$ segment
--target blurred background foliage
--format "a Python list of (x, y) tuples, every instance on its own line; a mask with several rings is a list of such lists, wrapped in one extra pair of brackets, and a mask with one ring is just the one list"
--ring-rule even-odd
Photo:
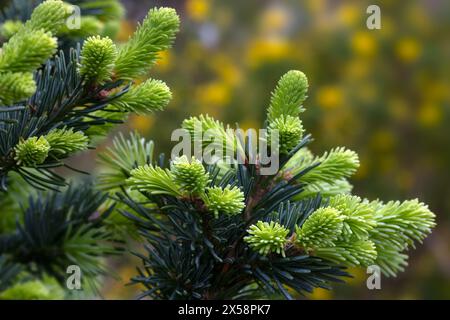
[[(335, 291), (316, 290), (309, 298), (323, 299), (334, 298), (378, 299), (383, 298), (423, 298), (450, 299), (450, 27), (450, 2), (446, 0), (412, 0), (406, 1), (386, 0), (377, 2), (381, 9), (381, 30), (370, 30), (366, 28), (367, 7), (376, 2), (363, 0), (226, 0), (121, 0), (128, 13), (119, 30), (119, 40), (126, 40), (152, 6), (170, 6), (176, 8), (181, 18), (181, 31), (176, 40), (174, 48), (162, 54), (160, 62), (152, 71), (152, 76), (165, 81), (173, 91), (173, 99), (165, 111), (151, 116), (132, 116), (120, 131), (136, 130), (155, 141), (157, 152), (171, 153), (170, 134), (187, 116), (207, 113), (231, 125), (237, 122), (244, 128), (261, 128), (271, 91), (279, 77), (290, 69), (298, 69), (307, 73), (310, 83), (309, 97), (305, 104), (307, 111), (303, 115), (305, 128), (316, 138), (312, 151), (319, 153), (338, 145), (347, 146), (360, 154), (361, 166), (353, 181), (355, 194), (365, 197), (384, 200), (418, 198), (429, 205), (438, 216), (438, 226), (423, 246), (411, 253), (410, 266), (396, 279), (382, 279), (382, 290), (367, 290), (365, 270), (354, 270), (350, 286), (335, 286)], [(108, 280), (103, 291), (104, 298), (133, 298), (139, 288), (123, 287), (134, 274), (136, 261), (121, 260), (112, 262), (122, 280)], [(74, 159), (78, 167), (95, 172), (95, 152)]]

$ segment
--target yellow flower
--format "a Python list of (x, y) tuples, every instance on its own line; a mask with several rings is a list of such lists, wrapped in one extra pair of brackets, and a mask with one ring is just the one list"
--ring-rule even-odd
[(407, 63), (410, 63), (415, 61), (420, 57), (422, 50), (421, 46), (418, 42), (418, 41), (412, 38), (406, 38), (402, 39), (396, 44), (395, 51), (399, 59)]
[(374, 33), (369, 32), (365, 31), (357, 31), (353, 36), (351, 40), (352, 49), (354, 50), (355, 54), (366, 57), (370, 57), (376, 54), (378, 47), (377, 43), (374, 37)]
[(343, 94), (339, 88), (335, 86), (323, 86), (317, 91), (316, 96), (317, 102), (319, 106), (325, 109), (332, 109), (343, 105), (343, 101), (344, 99)]
[(150, 116), (138, 115), (132, 115), (130, 118), (129, 123), (131, 127), (132, 128), (137, 130), (142, 133), (144, 133), (148, 132), (151, 128), (154, 122), (154, 118)]
[(210, 66), (212, 70), (214, 70), (225, 83), (231, 86), (235, 86), (241, 83), (242, 78), (242, 74), (239, 69), (234, 62), (230, 57), (224, 54), (219, 54), (211, 57), (210, 62)]
[(205, 106), (209, 106), (209, 108), (214, 107), (212, 106), (220, 107), (228, 103), (231, 97), (231, 93), (229, 87), (225, 83), (216, 81), (216, 82), (209, 83), (205, 85), (199, 86), (196, 92), (196, 99), (198, 103)]
[(442, 119), (442, 111), (437, 104), (431, 103), (427, 103), (425, 104), (419, 108), (418, 115), (418, 121), (421, 125), (425, 126), (430, 127), (434, 125), (439, 124)]
[(263, 32), (270, 33), (281, 31), (285, 29), (289, 24), (291, 16), (290, 16), (288, 11), (284, 8), (280, 6), (271, 6), (261, 15), (260, 25)]
[(346, 26), (354, 26), (360, 21), (361, 15), (361, 8), (353, 4), (344, 4), (338, 9), (337, 14), (338, 22)]
[(188, 0), (186, 3), (186, 11), (188, 15), (192, 20), (197, 21), (204, 21), (208, 15), (210, 10), (210, 2), (207, 0)]
[(258, 39), (251, 42), (248, 49), (247, 56), (247, 63), (253, 67), (257, 67), (267, 62), (271, 62), (281, 60), (289, 56), (291, 51), (291, 46), (288, 42), (283, 39), (279, 38), (271, 38), (269, 39)]

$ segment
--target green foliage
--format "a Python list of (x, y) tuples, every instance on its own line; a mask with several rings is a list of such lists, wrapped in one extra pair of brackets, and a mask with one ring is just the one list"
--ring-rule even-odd
[(127, 180), (128, 185), (133, 189), (148, 192), (153, 195), (164, 194), (170, 195), (177, 196), (181, 195), (178, 185), (174, 181), (172, 174), (169, 170), (165, 169), (165, 170), (159, 167), (155, 167), (151, 165), (144, 165), (130, 171), (130, 176)]
[(333, 208), (326, 207), (324, 208), (320, 208), (310, 215), (301, 228), (296, 225), (296, 234), (297, 236), (296, 243), (308, 251), (313, 250), (316, 248), (321, 247), (334, 246), (334, 243), (342, 233), (344, 219), (341, 215), (341, 212)]
[(218, 187), (206, 188), (206, 194), (204, 198), (205, 204), (208, 209), (209, 210), (214, 213), (215, 217), (217, 218), (219, 214), (234, 215), (238, 215), (242, 210), (245, 206), (244, 201), (244, 195), (242, 191), (237, 187), (226, 186), (225, 188)]
[(161, 111), (168, 104), (172, 97), (170, 90), (165, 83), (159, 80), (149, 79), (141, 84), (134, 86), (124, 95), (114, 101), (113, 105), (119, 109), (124, 111), (137, 113), (138, 114), (146, 114), (157, 110)]
[(15, 34), (24, 26), (22, 22), (21, 21), (13, 20), (6, 20), (2, 25), (0, 31), (1, 35), (5, 38), (8, 39), (10, 38)]
[(98, 184), (102, 190), (117, 191), (126, 184), (126, 179), (130, 178), (130, 172), (134, 169), (147, 164), (151, 164), (153, 160), (153, 155), (154, 145), (152, 141), (148, 142), (136, 132), (137, 133), (131, 133), (130, 137), (127, 139), (121, 134), (114, 138), (112, 147), (109, 147), (103, 152), (98, 155), (100, 165), (103, 167), (103, 172), (99, 175)]
[(25, 28), (29, 30), (41, 30), (47, 31), (55, 35), (60, 30), (69, 14), (70, 14), (70, 7), (59, 0), (46, 0), (34, 9), (29, 21), (25, 24)]
[(336, 242), (333, 247), (320, 247), (315, 250), (315, 255), (333, 262), (335, 263), (342, 264), (349, 266), (368, 266), (374, 264), (377, 257), (377, 253), (376, 248), (373, 242), (369, 240), (358, 240), (353, 242)]
[(342, 237), (347, 241), (353, 238), (361, 240), (367, 239), (371, 230), (377, 225), (374, 215), (373, 209), (370, 206), (367, 201), (362, 201), (360, 197), (349, 195), (338, 195), (330, 199), (329, 206), (339, 210), (344, 218), (345, 216)]
[(71, 154), (80, 151), (87, 149), (89, 140), (82, 131), (78, 131), (74, 132), (73, 128), (68, 129), (55, 129), (49, 132), (45, 137), (50, 146), (49, 154), (54, 156), (57, 158), (66, 157)]
[(32, 167), (41, 164), (45, 161), (47, 157), (51, 147), (49, 143), (45, 138), (46, 137), (38, 137), (32, 137), (25, 140), (20, 141), (18, 145), (15, 148), (15, 159), (19, 165), (21, 164)]
[[(354, 174), (359, 166), (359, 162), (358, 155), (354, 152), (343, 147), (339, 147), (327, 152), (323, 155), (314, 159), (312, 163), (316, 163), (321, 164), (312, 169), (303, 176), (302, 175), (301, 181), (311, 184), (324, 182), (332, 184), (334, 181), (349, 177)], [(294, 175), (305, 168), (298, 167), (291, 170)]]
[(56, 281), (52, 278), (47, 277), (42, 280), (31, 280), (17, 283), (6, 290), (0, 293), (0, 299), (9, 300), (59, 300), (63, 299), (64, 295), (64, 291)]
[(149, 67), (153, 65), (156, 61), (158, 56), (158, 52), (165, 50), (170, 47), (175, 36), (179, 28), (179, 18), (174, 9), (168, 8), (152, 9), (133, 35), (125, 45), (120, 48), (116, 63), (115, 72), (118, 79), (132, 80), (147, 73)]
[(24, 100), (30, 96), (34, 93), (36, 89), (36, 85), (33, 79), (33, 73), (22, 73), (18, 72), (14, 73), (10, 72), (6, 72), (4, 73), (0, 73), (0, 103), (4, 105), (9, 105), (15, 102), (19, 101)]
[(33, 71), (39, 67), (52, 55), (56, 52), (57, 42), (50, 34), (41, 29), (30, 32), (26, 30), (20, 31), (10, 38), (10, 40), (3, 45), (0, 55), (0, 72), (29, 72)]
[(115, 45), (110, 38), (102, 38), (99, 36), (94, 36), (87, 39), (84, 44), (81, 53), (81, 64), (79, 73), (89, 81), (93, 81), (101, 84), (111, 79), (112, 73), (117, 55), (117, 50)]
[(308, 80), (302, 71), (292, 70), (283, 75), (279, 81), (276, 88), (272, 94), (269, 109), (268, 107), (267, 117), (268, 121), (272, 122), (279, 117), (284, 116), (298, 117), (303, 110), (301, 105), (305, 101), (308, 88)]
[[(261, 163), (249, 161), (255, 159), (249, 147), (252, 141), (250, 134), (239, 139), (226, 130), (222, 123), (209, 116), (190, 117), (181, 124), (191, 135), (192, 143), (200, 143), (206, 153), (211, 145), (229, 147), (240, 152), (242, 164), (218, 165), (202, 168), (200, 162), (189, 163), (187, 157), (174, 161), (172, 170), (164, 169), (164, 160), (160, 159), (159, 166), (146, 164), (130, 171), (131, 178), (126, 179), (130, 188), (141, 191), (147, 202), (133, 199), (125, 189), (116, 195), (129, 208), (122, 210), (123, 215), (134, 222), (147, 245), (146, 255), (139, 255), (145, 265), (131, 281), (146, 286), (142, 297), (148, 296), (155, 299), (207, 299), (260, 298), (279, 294), (291, 300), (293, 292), (311, 291), (316, 287), (329, 287), (329, 282), (346, 275), (342, 268), (353, 266), (367, 266), (376, 263), (383, 267), (382, 272), (393, 275), (404, 268), (407, 256), (402, 252), (426, 236), (434, 225), (434, 215), (421, 203), (413, 201), (387, 203), (371, 202), (350, 194), (351, 186), (346, 179), (358, 169), (359, 161), (355, 153), (344, 148), (337, 148), (317, 158), (306, 148), (311, 139), (309, 135), (302, 137), (302, 127), (298, 115), (306, 93), (307, 81), (302, 73), (292, 71), (283, 77), (273, 95), (267, 125), (271, 129), (284, 129), (282, 121), (289, 122), (287, 133), (297, 132), (301, 135), (281, 143), (284, 148), (277, 173), (269, 176), (262, 175)], [(187, 187), (191, 190), (198, 187), (197, 191), (188, 195), (181, 193)], [(208, 173), (209, 185), (204, 186), (204, 172)], [(204, 136), (203, 132), (209, 130), (211, 134)]]
[(286, 154), (299, 144), (302, 138), (303, 133), (303, 129), (301, 121), (298, 117), (286, 116), (282, 115), (274, 120), (270, 123), (268, 128), (269, 134), (274, 131), (277, 131), (279, 136), (279, 150), (280, 154)]
[[(105, 156), (104, 163), (107, 171), (116, 175), (105, 179), (102, 188), (111, 193), (98, 192), (88, 183), (73, 185), (52, 169), (63, 166), (78, 171), (62, 161), (74, 153), (87, 149), (91, 135), (100, 134), (104, 135), (111, 125), (119, 123), (133, 111), (161, 109), (171, 97), (170, 92), (165, 84), (156, 80), (150, 80), (138, 86), (114, 75), (115, 60), (118, 53), (112, 40), (96, 35), (86, 40), (81, 50), (82, 37), (98, 32), (114, 34), (122, 14), (122, 7), (117, 0), (77, 1), (82, 14), (82, 28), (74, 33), (63, 26), (70, 7), (59, 0), (29, 2), (14, 0), (10, 8), (1, 14), (1, 20), (9, 22), (1, 28), (8, 41), (4, 43), (0, 52), (0, 165), (0, 205), (3, 211), (0, 217), (0, 297), (6, 299), (45, 299), (62, 298), (64, 293), (59, 290), (67, 278), (66, 268), (70, 265), (79, 265), (83, 273), (83, 281), (95, 289), (102, 277), (110, 273), (103, 259), (120, 252), (123, 240), (118, 238), (118, 229), (131, 222), (113, 218), (118, 216), (112, 198), (115, 192), (124, 190), (133, 200), (149, 202), (141, 193), (126, 187), (127, 178), (132, 177), (130, 171), (144, 165), (151, 164), (153, 145), (146, 142), (137, 135), (132, 136), (130, 142), (123, 139), (115, 144), (112, 155)], [(161, 16), (163, 9), (138, 34), (138, 41), (133, 45), (141, 45), (155, 58), (158, 51), (167, 47), (173, 38), (173, 15), (177, 18), (175, 12)], [(122, 101), (122, 106), (132, 105), (134, 109), (121, 110), (113, 103), (129, 92), (128, 104)], [(144, 70), (135, 67), (132, 72), (144, 74)], [(121, 59), (133, 58), (122, 52)], [(150, 35), (141, 33), (149, 31)]]
[(213, 149), (217, 147), (220, 148), (224, 148), (226, 153), (238, 151), (240, 155), (243, 155), (242, 147), (238, 142), (234, 134), (233, 130), (227, 130), (221, 122), (208, 115), (201, 115), (198, 117), (191, 117), (183, 121), (182, 128), (188, 131), (193, 142), (197, 141), (202, 143), (203, 148), (208, 147)]
[(259, 221), (255, 224), (251, 225), (248, 231), (249, 235), (244, 238), (245, 242), (247, 242), (251, 248), (257, 252), (262, 255), (266, 255), (273, 252), (274, 253), (281, 254), (284, 258), (285, 254), (284, 249), (287, 242), (287, 237), (289, 230), (274, 221), (268, 222)]
[(209, 174), (205, 170), (202, 163), (194, 157), (189, 161), (187, 157), (184, 154), (183, 156), (175, 159), (172, 163), (171, 171), (175, 181), (181, 188), (185, 192), (189, 194), (198, 194), (204, 192), (205, 189), (209, 181)]

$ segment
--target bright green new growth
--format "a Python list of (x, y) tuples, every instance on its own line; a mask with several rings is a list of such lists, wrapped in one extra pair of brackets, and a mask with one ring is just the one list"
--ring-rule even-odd
[(202, 114), (198, 117), (191, 117), (183, 121), (182, 128), (188, 131), (192, 141), (200, 141), (205, 149), (207, 147), (212, 149), (217, 148), (223, 148), (225, 154), (237, 151), (239, 155), (243, 155), (243, 150), (241, 144), (237, 142), (236, 136), (233, 130), (227, 130), (221, 122), (207, 115)]
[(125, 45), (120, 48), (116, 63), (115, 72), (118, 79), (132, 80), (147, 73), (148, 69), (156, 62), (158, 56), (158, 52), (162, 51), (170, 47), (175, 36), (179, 28), (179, 19), (175, 10), (171, 8), (159, 8), (152, 9), (133, 35)]
[(48, 0), (38, 5), (33, 12), (29, 21), (25, 24), (25, 28), (29, 30), (41, 30), (47, 31), (55, 35), (59, 31), (63, 25), (67, 17), (70, 13), (71, 7), (59, 0)]
[(279, 81), (272, 95), (269, 108), (268, 107), (267, 118), (269, 123), (282, 116), (287, 116), (298, 117), (303, 110), (301, 105), (305, 101), (308, 88), (308, 82), (307, 78), (303, 72), (295, 70), (293, 70), (286, 73)]
[[(342, 194), (330, 198), (328, 207), (319, 209), (312, 213), (301, 227), (297, 226), (296, 231), (297, 237), (296, 244), (315, 255), (328, 260), (350, 266), (367, 266), (374, 263), (380, 266), (383, 274), (394, 276), (406, 266), (407, 255), (401, 253), (410, 246), (414, 246), (414, 241), (422, 241), (431, 230), (434, 225), (434, 214), (424, 205), (416, 200), (383, 204), (377, 201), (370, 203), (355, 196)], [(336, 224), (338, 219), (341, 225)], [(335, 220), (330, 218), (335, 216)]]
[(61, 29), (60, 34), (67, 35), (74, 37), (85, 38), (91, 35), (96, 35), (100, 34), (105, 35), (102, 31), (104, 27), (104, 23), (94, 16), (82, 16), (80, 20), (80, 28), (69, 29), (66, 25)]
[(144, 191), (154, 195), (164, 195), (181, 196), (181, 191), (180, 193), (179, 187), (174, 181), (173, 176), (169, 170), (160, 168), (161, 167), (155, 167), (151, 165), (144, 165), (130, 171), (130, 177), (127, 181), (128, 185), (134, 190)]
[(430, 211), (426, 205), (416, 199), (402, 202), (392, 201), (384, 204), (379, 201), (375, 201), (370, 203), (377, 225), (374, 229), (370, 231), (370, 238), (376, 245), (378, 252), (378, 257), (376, 261), (386, 275), (395, 276), (398, 272), (403, 271), (406, 264), (407, 255), (401, 253), (410, 247), (414, 247), (414, 241), (421, 243), (435, 225), (435, 215)]
[(141, 84), (134, 86), (125, 94), (114, 101), (112, 105), (117, 107), (121, 110), (129, 112), (134, 112), (138, 114), (147, 114), (154, 111), (163, 110), (172, 98), (171, 92), (167, 85), (162, 81), (153, 79), (149, 79)]
[(297, 226), (296, 231), (297, 236), (296, 240), (296, 244), (304, 248), (308, 252), (316, 248), (321, 247), (334, 246), (334, 243), (342, 233), (344, 219), (339, 211), (333, 208), (327, 207), (325, 208), (320, 208), (310, 215), (301, 228)]
[(205, 204), (209, 210), (213, 212), (216, 218), (221, 214), (232, 215), (236, 215), (240, 213), (245, 207), (244, 200), (244, 195), (242, 191), (237, 187), (226, 186), (224, 189), (217, 187), (206, 188), (206, 195), (204, 196), (204, 200)]
[(4, 43), (0, 53), (0, 97), (1, 103), (9, 105), (27, 98), (33, 94), (36, 89), (31, 73), (41, 66), (46, 60), (56, 52), (57, 44), (57, 39), (51, 36), (60, 29), (63, 24), (68, 13), (66, 5), (62, 1), (56, 0), (47, 0), (35, 8), (30, 19), (25, 24), (15, 21), (11, 21), (7, 24), (3, 25), (2, 31), (10, 40)]
[(56, 38), (53, 38), (50, 33), (48, 33), (42, 30), (38, 30), (30, 32), (25, 31), (16, 33), (10, 40), (3, 45), (0, 55), (0, 72), (5, 72), (9, 71), (14, 72), (32, 72), (40, 66), (56, 51), (57, 43)]
[(99, 185), (102, 190), (116, 190), (125, 185), (125, 181), (129, 178), (130, 171), (138, 167), (150, 164), (153, 160), (154, 143), (151, 141), (148, 142), (137, 133), (132, 133), (129, 139), (127, 139), (120, 133), (113, 141), (113, 146), (107, 148), (105, 152), (99, 154), (99, 163), (105, 168), (99, 178)]
[(288, 241), (287, 236), (290, 231), (278, 223), (273, 221), (267, 222), (259, 221), (255, 224), (251, 225), (248, 231), (249, 235), (244, 238), (244, 240), (251, 248), (257, 252), (262, 255), (267, 255), (270, 253), (274, 253), (281, 254), (284, 258), (285, 254), (284, 248)]
[(63, 299), (64, 295), (64, 291), (54, 278), (46, 277), (42, 280), (35, 280), (20, 282), (0, 293), (0, 300), (58, 300)]
[(278, 131), (279, 139), (279, 150), (280, 154), (287, 154), (291, 150), (296, 147), (302, 138), (303, 134), (303, 129), (301, 121), (298, 117), (288, 116), (281, 116), (275, 119), (270, 123), (268, 128), (270, 137), (270, 133), (274, 131)]
[(335, 263), (350, 266), (368, 266), (374, 264), (377, 257), (377, 251), (375, 246), (373, 242), (369, 240), (358, 240), (353, 242), (336, 242), (333, 247), (320, 247), (315, 250), (314, 254), (322, 258), (326, 259)]
[(86, 80), (102, 84), (106, 81), (110, 80), (112, 75), (113, 70), (117, 56), (117, 50), (115, 45), (111, 39), (106, 37), (102, 38), (99, 36), (94, 36), (87, 39), (84, 44), (81, 53), (81, 64), (79, 70), (80, 74), (86, 78)]
[(339, 210), (344, 218), (342, 234), (341, 238), (347, 241), (353, 239), (364, 240), (369, 237), (369, 233), (377, 224), (375, 219), (373, 210), (367, 201), (362, 201), (358, 196), (346, 195), (342, 194), (331, 198), (328, 205)]
[(87, 136), (85, 136), (83, 132), (80, 131), (74, 132), (72, 128), (70, 129), (55, 129), (49, 132), (45, 137), (50, 145), (49, 155), (52, 155), (58, 158), (62, 157), (66, 157), (73, 153), (87, 149), (89, 140)]
[(34, 93), (36, 89), (36, 85), (34, 81), (32, 73), (24, 73), (18, 72), (14, 73), (10, 72), (6, 72), (4, 73), (0, 73), (0, 104), (5, 105), (10, 105), (18, 101), (24, 100), (30, 96)]
[(15, 20), (6, 20), (2, 25), (0, 31), (1, 35), (5, 38), (8, 39), (10, 38), (20, 30), (24, 25), (21, 21)]
[(50, 145), (46, 139), (42, 135), (40, 138), (32, 137), (21, 141), (15, 148), (15, 159), (18, 165), (22, 165), (32, 167), (43, 163), (46, 159), (50, 150)]
[[(348, 177), (354, 174), (359, 167), (359, 159), (356, 153), (343, 147), (340, 147), (327, 152), (322, 156), (314, 159), (311, 164), (320, 163), (319, 165), (308, 172), (300, 178), (301, 181), (313, 184), (322, 182), (329, 183), (333, 183), (337, 180)], [(299, 173), (302, 169), (299, 167), (292, 170), (293, 174)]]
[(178, 158), (173, 161), (171, 169), (172, 174), (176, 183), (180, 186), (182, 190), (191, 194), (198, 194), (204, 191), (209, 181), (209, 174), (205, 170), (201, 162), (193, 157), (190, 162), (187, 157), (184, 155)]

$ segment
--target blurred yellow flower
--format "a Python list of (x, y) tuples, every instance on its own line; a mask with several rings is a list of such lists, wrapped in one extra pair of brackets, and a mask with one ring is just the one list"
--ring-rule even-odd
[(283, 30), (289, 25), (290, 21), (290, 16), (288, 11), (284, 7), (278, 6), (272, 6), (264, 11), (260, 19), (260, 26), (262, 31), (268, 33), (278, 32)]
[(343, 105), (343, 101), (344, 99), (343, 94), (340, 88), (336, 86), (324, 86), (320, 88), (319, 88), (316, 94), (316, 97), (318, 105), (323, 108), (328, 109), (332, 109)]
[(213, 82), (199, 86), (196, 91), (196, 100), (200, 105), (204, 106), (208, 106), (209, 108), (214, 107), (220, 107), (228, 103), (231, 97), (231, 93), (230, 89), (226, 84), (222, 82), (217, 81)]
[(417, 60), (421, 54), (422, 50), (421, 46), (417, 40), (412, 38), (405, 38), (403, 39), (402, 39), (396, 44), (395, 51), (396, 54), (399, 59), (407, 63), (409, 63), (413, 62)]
[(144, 134), (148, 132), (150, 130), (154, 123), (154, 118), (150, 116), (140, 115), (132, 115), (129, 120), (128, 124), (132, 127), (131, 128), (135, 129)]
[(339, 23), (344, 25), (345, 26), (355, 26), (359, 21), (361, 17), (361, 12), (363, 12), (360, 7), (359, 7), (355, 5), (357, 4), (354, 3), (350, 4), (345, 4), (341, 5), (337, 11), (337, 15), (338, 21)]
[(275, 61), (282, 60), (290, 56), (291, 48), (291, 44), (283, 39), (277, 38), (268, 38), (264, 39), (258, 39), (251, 41), (248, 48), (247, 57), (247, 64), (253, 67), (257, 67), (265, 63)]
[(186, 12), (189, 17), (195, 21), (204, 21), (208, 15), (210, 10), (210, 1), (208, 0), (187, 0), (186, 5)]
[(231, 86), (237, 86), (242, 81), (242, 76), (241, 69), (238, 68), (235, 63), (231, 58), (231, 57), (224, 54), (219, 54), (211, 57), (209, 61), (210, 66), (212, 70), (214, 70), (221, 79), (227, 84)]
[(418, 121), (421, 125), (429, 127), (433, 126), (439, 123), (442, 119), (442, 111), (440, 107), (436, 104), (432, 103), (426, 103), (419, 108), (417, 118), (418, 116)]
[(378, 46), (377, 42), (375, 38), (375, 34), (370, 32), (364, 31), (357, 31), (351, 39), (351, 44), (353, 51), (354, 49), (355, 54), (366, 57), (371, 57), (377, 53)]

